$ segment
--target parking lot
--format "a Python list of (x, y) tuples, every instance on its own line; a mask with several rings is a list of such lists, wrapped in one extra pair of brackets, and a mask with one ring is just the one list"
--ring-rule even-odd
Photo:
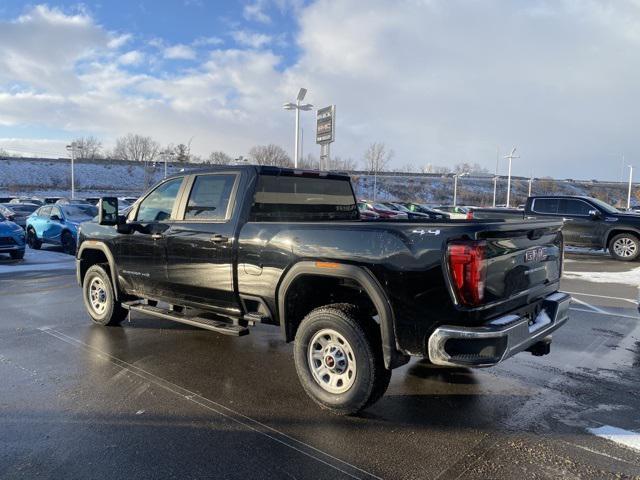
[(292, 347), (281, 342), (279, 329), (257, 325), (248, 337), (234, 338), (136, 314), (119, 327), (97, 327), (89, 322), (76, 281), (73, 258), (49, 248), (39, 252), (28, 250), (24, 263), (0, 259), (0, 433), (0, 478), (172, 478), (462, 478), (611, 478), (640, 477), (640, 319), (637, 306), (640, 263), (615, 262), (603, 253), (567, 252), (562, 289), (575, 297), (569, 323), (555, 334), (551, 355), (536, 358), (524, 352), (495, 368), (480, 370), (434, 368), (417, 359), (395, 371), (386, 397), (358, 417), (336, 417), (319, 410), (299, 386), (292, 359)]

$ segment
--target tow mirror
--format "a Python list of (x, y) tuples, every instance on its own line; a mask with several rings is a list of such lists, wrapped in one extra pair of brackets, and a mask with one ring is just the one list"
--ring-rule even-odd
[(102, 197), (99, 202), (98, 207), (98, 223), (101, 225), (110, 226), (114, 226), (118, 224), (118, 199), (115, 197)]
[(599, 211), (595, 209), (591, 209), (593, 210), (589, 210), (589, 215), (591, 219), (599, 219), (601, 215)]

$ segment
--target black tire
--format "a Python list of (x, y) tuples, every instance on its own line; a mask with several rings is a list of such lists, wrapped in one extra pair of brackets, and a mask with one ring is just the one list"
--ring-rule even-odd
[[(355, 414), (373, 404), (383, 396), (389, 384), (392, 371), (385, 368), (378, 326), (373, 320), (360, 314), (355, 306), (348, 304), (333, 304), (314, 309), (302, 321), (296, 334), (294, 350), (295, 365), (299, 379), (306, 393), (322, 408), (339, 415), (350, 415)], [(309, 358), (311, 351), (309, 345), (319, 345), (317, 339), (323, 337), (324, 332), (336, 332), (338, 342), (327, 340), (327, 347), (316, 351), (318, 355), (323, 355), (334, 346), (341, 347), (339, 339), (346, 341), (347, 352), (351, 353), (355, 360), (354, 365), (348, 362), (349, 354), (337, 357), (347, 361), (348, 369), (353, 368), (353, 379), (346, 379), (347, 384), (337, 385), (348, 390), (337, 393), (329, 391), (329, 380), (323, 382), (325, 386), (321, 386), (321, 379), (315, 378), (320, 367), (327, 371), (327, 358), (313, 360)], [(338, 361), (332, 356), (331, 364), (337, 367)], [(310, 362), (318, 362), (314, 370)], [(327, 372), (327, 378), (335, 374)]]
[(63, 252), (72, 255), (76, 255), (76, 243), (75, 239), (71, 233), (67, 231), (62, 233), (61, 239), (61, 243), (63, 250)]
[(19, 260), (23, 259), (25, 254), (25, 250), (21, 250), (19, 251), (14, 251), (10, 252), (10, 255), (13, 260)]
[(115, 298), (113, 286), (109, 274), (102, 265), (93, 265), (86, 271), (83, 281), (83, 299), (88, 313), (94, 323), (103, 326), (117, 325), (123, 321), (127, 316), (128, 312)]
[(640, 239), (635, 235), (631, 233), (621, 233), (612, 238), (608, 246), (610, 255), (615, 259), (621, 261), (632, 261), (638, 258), (640, 254)]
[(42, 241), (37, 238), (37, 234), (33, 228), (29, 228), (27, 231), (27, 243), (31, 249), (35, 249), (36, 250), (40, 249), (42, 245)]

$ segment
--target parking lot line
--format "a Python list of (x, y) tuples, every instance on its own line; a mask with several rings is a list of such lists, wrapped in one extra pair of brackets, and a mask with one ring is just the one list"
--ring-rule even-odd
[(603, 314), (607, 314), (608, 312), (596, 306), (595, 306), (583, 301), (576, 298), (572, 298), (572, 301), (580, 304), (591, 309), (592, 311)]
[(590, 297), (601, 298), (605, 299), (625, 301), (633, 304), (635, 305), (639, 304), (637, 300), (630, 299), (622, 297), (616, 297), (603, 295), (584, 293), (579, 292), (575, 292), (563, 290), (566, 293), (573, 295), (589, 296)]
[[(239, 424), (253, 431), (338, 471), (354, 479), (371, 478), (381, 480), (381, 478), (371, 473), (304, 442), (296, 439), (276, 429), (196, 393), (120, 359), (75, 338), (67, 335), (51, 327), (39, 327), (39, 331), (69, 344), (86, 350), (109, 361), (115, 365), (161, 388)], [(355, 472), (350, 472), (322, 458), (319, 455), (334, 461)], [(303, 449), (310, 450), (318, 454), (316, 455)], [(365, 475), (359, 475), (355, 471)]]

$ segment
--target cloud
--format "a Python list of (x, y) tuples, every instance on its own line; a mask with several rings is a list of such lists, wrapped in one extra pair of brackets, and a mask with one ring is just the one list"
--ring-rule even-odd
[(121, 55), (118, 59), (119, 63), (125, 65), (137, 65), (141, 63), (144, 59), (144, 54), (137, 50), (133, 50)]
[(243, 8), (243, 17), (247, 20), (251, 21), (255, 21), (266, 24), (271, 22), (270, 16), (264, 12), (265, 6), (265, 1), (259, 0), (252, 3), (247, 3)]
[(191, 60), (195, 59), (196, 55), (194, 50), (190, 47), (182, 44), (178, 44), (165, 48), (164, 53), (164, 57), (168, 59), (178, 59)]
[(231, 33), (233, 38), (239, 45), (253, 48), (257, 49), (262, 47), (272, 42), (272, 37), (268, 35), (260, 33), (248, 31), (249, 30), (236, 30)]
[(223, 44), (225, 42), (221, 38), (213, 36), (207, 37), (199, 37), (195, 39), (192, 43), (193, 47), (214, 46)]
[[(610, 154), (624, 153), (628, 159), (640, 158), (636, 130), (640, 115), (636, 107), (640, 70), (635, 54), (640, 46), (640, 7), (632, 0), (604, 4), (594, 0), (472, 2), (461, 0), (368, 0), (366, 9), (356, 0), (319, 0), (295, 8), (297, 29), (288, 36), (295, 41), (296, 57), (277, 55), (279, 32), (262, 33), (238, 28), (232, 33), (233, 49), (216, 37), (193, 40), (191, 45), (169, 45), (164, 38), (153, 41), (161, 57), (155, 59), (130, 32), (109, 32), (84, 11), (70, 13), (39, 5), (11, 21), (0, 21), (0, 125), (30, 127), (36, 132), (47, 128), (69, 133), (88, 132), (101, 137), (107, 146), (119, 135), (132, 131), (154, 136), (163, 144), (185, 142), (194, 136), (193, 151), (202, 155), (221, 149), (233, 155), (245, 154), (253, 144), (274, 142), (290, 148), (293, 116), (280, 107), (303, 86), (310, 90), (305, 100), (317, 106), (337, 104), (337, 137), (332, 154), (359, 159), (369, 143), (381, 140), (396, 152), (394, 163), (449, 165), (468, 160), (494, 169), (498, 145), (504, 152), (515, 144), (522, 158), (514, 162), (514, 174), (617, 179), (620, 165)], [(314, 115), (311, 111), (300, 116), (305, 130), (305, 152), (315, 148), (312, 138)], [(161, 58), (192, 60), (188, 67)]]

